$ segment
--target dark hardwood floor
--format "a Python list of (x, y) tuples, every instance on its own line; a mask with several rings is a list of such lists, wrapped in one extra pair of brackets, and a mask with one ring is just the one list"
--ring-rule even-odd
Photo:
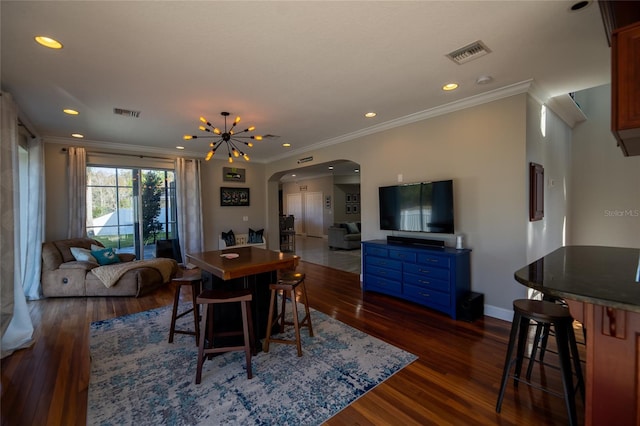
[[(523, 385), (516, 392), (510, 380), (500, 415), (494, 411), (508, 337), (510, 323), (487, 317), (472, 323), (452, 320), (442, 314), (379, 294), (362, 294), (358, 275), (308, 263), (302, 262), (298, 269), (307, 274), (306, 285), (312, 307), (352, 326), (417, 355), (419, 359), (384, 382), (329, 420), (327, 425), (429, 425), (567, 425), (567, 413), (562, 399)], [(33, 347), (16, 352), (2, 361), (1, 408), (2, 425), (85, 425), (90, 361), (88, 349), (90, 322), (155, 308), (172, 303), (173, 287), (167, 286), (150, 295), (139, 298), (84, 298), (50, 299), (28, 303), (35, 328)], [(536, 366), (533, 379), (542, 380), (555, 389), (561, 389), (558, 372), (552, 368)], [(582, 401), (577, 398), (580, 422), (584, 419)], [(553, 362), (551, 353), (546, 360)]]

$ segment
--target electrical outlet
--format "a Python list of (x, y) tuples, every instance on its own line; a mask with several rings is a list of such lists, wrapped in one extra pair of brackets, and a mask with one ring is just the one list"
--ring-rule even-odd
[(247, 222), (248, 220), (248, 216), (243, 216), (243, 218), (242, 218), (244, 222)]

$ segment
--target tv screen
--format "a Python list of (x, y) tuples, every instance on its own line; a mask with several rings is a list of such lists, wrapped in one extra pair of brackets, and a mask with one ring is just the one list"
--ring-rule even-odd
[(380, 228), (386, 230), (454, 234), (453, 184), (452, 180), (427, 182), (381, 187), (379, 189)]

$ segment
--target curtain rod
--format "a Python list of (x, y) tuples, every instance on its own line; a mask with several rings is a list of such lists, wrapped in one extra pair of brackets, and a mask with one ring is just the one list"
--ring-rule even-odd
[(18, 116), (18, 126), (22, 127), (28, 132), (32, 139), (35, 139), (36, 137), (36, 136), (22, 121)]
[[(162, 160), (169, 160), (174, 161), (177, 157), (172, 158), (170, 157), (165, 157), (153, 156), (138, 154), (115, 153), (111, 152), (91, 151), (87, 151), (87, 154), (97, 154), (102, 155), (119, 156), (123, 156), (141, 158), (157, 159)], [(66, 152), (68, 148), (64, 147), (66, 148), (62, 148), (62, 152)], [(193, 161), (193, 159), (187, 159), (187, 161)]]

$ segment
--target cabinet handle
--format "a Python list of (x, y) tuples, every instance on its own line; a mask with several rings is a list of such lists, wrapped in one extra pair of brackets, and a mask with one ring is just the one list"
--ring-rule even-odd
[(420, 283), (425, 284), (430, 284), (430, 281), (424, 280), (419, 280)]
[(427, 274), (428, 273), (430, 273), (430, 270), (427, 270), (419, 269), (419, 272)]
[(424, 297), (430, 297), (430, 294), (426, 293), (424, 293), (420, 292), (419, 294)]

